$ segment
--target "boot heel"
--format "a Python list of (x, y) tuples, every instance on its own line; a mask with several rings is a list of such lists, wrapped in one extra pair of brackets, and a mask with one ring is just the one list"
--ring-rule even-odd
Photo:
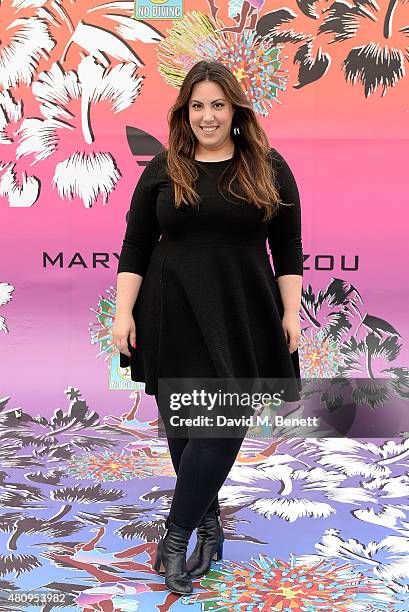
[(165, 573), (165, 568), (162, 561), (162, 556), (158, 545), (157, 551), (157, 555), (155, 560), (153, 568), (156, 572), (161, 573)]
[(218, 561), (223, 558), (223, 543), (222, 541), (213, 557), (213, 560)]

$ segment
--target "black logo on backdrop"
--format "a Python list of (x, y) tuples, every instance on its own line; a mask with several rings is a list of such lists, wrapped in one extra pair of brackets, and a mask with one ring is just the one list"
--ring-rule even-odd
[[(115, 252), (91, 252), (87, 253), (75, 252), (67, 253), (62, 251), (50, 253), (43, 250), (42, 265), (43, 268), (61, 268), (59, 269), (82, 268), (84, 269), (101, 267), (106, 268), (116, 267), (119, 259), (119, 254)], [(342, 255), (322, 254), (316, 255), (304, 254), (304, 270), (329, 271), (358, 271), (360, 255)]]

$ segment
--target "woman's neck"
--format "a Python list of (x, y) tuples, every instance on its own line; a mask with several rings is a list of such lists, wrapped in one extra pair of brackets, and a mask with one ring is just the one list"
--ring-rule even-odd
[(196, 161), (206, 161), (213, 162), (222, 161), (230, 159), (234, 156), (234, 144), (232, 149), (226, 149), (220, 152), (218, 151), (205, 151), (196, 149), (194, 157)]

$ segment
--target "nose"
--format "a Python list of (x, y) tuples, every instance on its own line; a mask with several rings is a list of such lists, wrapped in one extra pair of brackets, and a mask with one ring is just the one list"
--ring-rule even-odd
[(209, 123), (213, 122), (214, 118), (214, 114), (212, 109), (210, 108), (206, 109), (206, 107), (203, 112), (203, 121), (207, 123)]

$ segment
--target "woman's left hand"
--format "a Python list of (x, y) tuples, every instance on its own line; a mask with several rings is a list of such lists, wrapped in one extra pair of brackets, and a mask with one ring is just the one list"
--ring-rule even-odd
[(282, 324), (283, 328), (287, 341), (288, 346), (290, 353), (291, 353), (298, 349), (300, 337), (301, 337), (301, 326), (299, 317), (298, 313), (284, 312), (282, 320)]

